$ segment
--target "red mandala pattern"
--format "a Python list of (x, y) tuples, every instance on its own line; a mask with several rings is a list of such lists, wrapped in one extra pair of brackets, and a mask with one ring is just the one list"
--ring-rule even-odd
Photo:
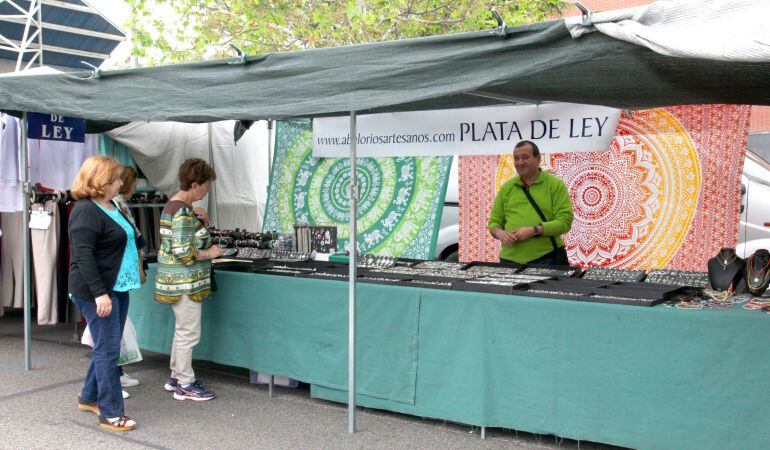
[[(565, 236), (571, 262), (585, 266), (639, 267), (650, 268), (660, 267), (689, 270), (704, 270), (704, 262), (724, 246), (734, 246), (737, 239), (740, 179), (749, 123), (750, 106), (707, 105), (634, 112), (634, 118), (622, 118), (610, 151), (597, 153), (571, 153), (544, 157), (545, 166), (555, 171), (570, 189), (576, 216), (572, 232)], [(464, 261), (477, 260), (496, 261), (500, 245), (486, 232), (486, 224), (497, 187), (514, 174), (509, 155), (483, 157), (460, 157), (459, 169), (460, 211), (460, 258)], [(723, 148), (736, 148), (740, 151), (724, 152)]]

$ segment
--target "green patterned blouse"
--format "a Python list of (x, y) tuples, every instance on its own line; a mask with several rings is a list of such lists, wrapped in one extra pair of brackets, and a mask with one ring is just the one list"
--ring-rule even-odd
[(211, 267), (210, 260), (195, 260), (197, 251), (209, 248), (212, 244), (212, 239), (204, 225), (193, 213), (192, 207), (181, 201), (168, 201), (161, 215), (159, 232), (161, 241), (158, 256), (158, 266), (156, 280), (156, 301), (160, 303), (169, 304), (177, 303), (185, 293), (193, 302), (200, 302), (211, 296), (211, 287), (210, 283)]

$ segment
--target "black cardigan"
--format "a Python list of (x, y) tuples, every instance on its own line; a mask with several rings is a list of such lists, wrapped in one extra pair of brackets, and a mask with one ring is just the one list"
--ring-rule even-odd
[(79, 298), (92, 301), (96, 298), (111, 291), (117, 279), (126, 246), (127, 238), (126, 232), (95, 203), (89, 199), (82, 199), (77, 202), (70, 215), (68, 230), (70, 245), (69, 293)]

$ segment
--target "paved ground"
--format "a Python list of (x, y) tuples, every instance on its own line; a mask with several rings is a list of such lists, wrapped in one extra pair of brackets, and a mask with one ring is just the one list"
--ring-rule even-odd
[(214, 401), (199, 403), (176, 401), (160, 387), (168, 374), (168, 356), (145, 352), (144, 361), (127, 367), (127, 372), (142, 381), (142, 385), (128, 389), (132, 397), (126, 401), (126, 413), (138, 422), (138, 428), (130, 432), (117, 433), (98, 428), (96, 415), (76, 409), (76, 401), (90, 357), (90, 348), (71, 342), (74, 326), (33, 327), (32, 356), (33, 371), (25, 373), (23, 362), (23, 329), (20, 314), (6, 311), (6, 317), (0, 317), (0, 448), (143, 448), (331, 448), (513, 448), (517, 449), (568, 448), (594, 449), (607, 447), (591, 443), (566, 440), (559, 442), (552, 436), (540, 436), (499, 429), (487, 429), (485, 440), (480, 440), (479, 428), (363, 408), (358, 411), (358, 433), (347, 434), (347, 411), (345, 405), (310, 398), (308, 387), (297, 389), (276, 388), (274, 397), (269, 400), (266, 387), (249, 384), (247, 370), (195, 361), (196, 374), (220, 395)]

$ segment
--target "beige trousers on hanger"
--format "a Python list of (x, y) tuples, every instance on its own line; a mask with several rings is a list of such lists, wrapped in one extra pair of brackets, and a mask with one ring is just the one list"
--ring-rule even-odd
[(51, 220), (50, 226), (46, 230), (36, 229), (30, 229), (34, 273), (36, 290), (38, 325), (53, 325), (58, 323), (57, 292), (56, 266), (58, 251), (59, 233), (58, 210), (57, 202), (48, 201), (43, 204), (32, 204), (30, 211), (44, 211), (50, 214)]
[(2, 213), (3, 242), (1, 259), (2, 271), (2, 303), (4, 307), (15, 308), (23, 308), (23, 280), (22, 276), (23, 264), (23, 248), (22, 244), (23, 230), (23, 212), (14, 212), (12, 213)]

